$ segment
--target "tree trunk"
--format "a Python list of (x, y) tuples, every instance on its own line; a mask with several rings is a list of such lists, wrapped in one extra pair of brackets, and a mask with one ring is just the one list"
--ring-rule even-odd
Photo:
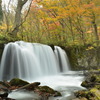
[(93, 25), (95, 36), (98, 43), (99, 38), (98, 34), (97, 25), (95, 22), (96, 21), (91, 22), (93, 23)]
[(96, 21), (96, 16), (94, 12), (92, 12), (92, 18), (91, 16), (92, 20), (92, 23), (94, 31), (95, 37), (97, 44), (98, 46), (98, 41), (99, 39), (97, 26)]
[(21, 12), (24, 5), (28, 0), (18, 0), (18, 2), (15, 15), (14, 28), (14, 29), (11, 34), (15, 37), (16, 37), (19, 30), (19, 26), (20, 28), (22, 21), (22, 19), (21, 14), (22, 16)]
[(2, 7), (2, 0), (0, 0), (0, 25), (1, 23), (3, 18)]

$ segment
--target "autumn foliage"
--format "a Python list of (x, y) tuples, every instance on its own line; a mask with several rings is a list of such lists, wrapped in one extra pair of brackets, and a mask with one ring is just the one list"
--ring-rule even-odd
[(37, 42), (53, 44), (73, 45), (82, 45), (94, 43), (94, 44), (100, 42), (100, 4), (100, 0), (34, 0), (31, 6), (31, 8), (28, 16), (25, 23), (20, 27), (20, 31), (19, 32), (18, 37), (22, 40), (33, 42)]

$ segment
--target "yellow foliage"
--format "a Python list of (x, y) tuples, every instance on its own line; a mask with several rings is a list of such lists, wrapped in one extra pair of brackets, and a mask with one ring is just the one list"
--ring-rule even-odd
[(57, 18), (53, 18), (49, 17), (44, 19), (48, 22), (53, 21), (53, 22), (57, 21)]
[(0, 26), (0, 30), (6, 30), (6, 28), (7, 28), (5, 24)]
[(93, 46), (89, 46), (86, 50), (91, 50), (95, 48)]

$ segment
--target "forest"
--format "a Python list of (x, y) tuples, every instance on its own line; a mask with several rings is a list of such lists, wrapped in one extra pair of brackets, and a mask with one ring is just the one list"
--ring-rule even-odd
[[(66, 100), (99, 100), (100, 100), (100, 0), (0, 0), (0, 64), (0, 85), (6, 86), (8, 91), (4, 92), (10, 94), (7, 92), (18, 88), (18, 91), (25, 89), (30, 92), (31, 90), (39, 94), (38, 99), (31, 99), (34, 100), (65, 100), (63, 94), (71, 94), (70, 99), (67, 95)], [(36, 79), (38, 75), (42, 76), (43, 75), (48, 77), (48, 79), (44, 79), (43, 83), (44, 82), (49, 80), (48, 74), (61, 73), (58, 71), (64, 72), (66, 69), (68, 72), (62, 74), (62, 78), (54, 77), (49, 79), (54, 81), (57, 80), (55, 83), (59, 86), (56, 82), (60, 83), (61, 80), (67, 84), (63, 87), (62, 82), (61, 87), (60, 86), (56, 92), (51, 88), (47, 86), (38, 86), (42, 83), (41, 81), (33, 83), (29, 83), (29, 81), (24, 80), (27, 75), (31, 74), (31, 81), (34, 81), (33, 75)], [(50, 99), (49, 97), (61, 96), (62, 94), (63, 99), (59, 98), (55, 99)], [(11, 100), (16, 100), (11, 97), (10, 96)], [(8, 78), (11, 81), (7, 82)], [(0, 98), (5, 98), (0, 95)], [(35, 70), (33, 69), (35, 64)], [(73, 97), (72, 93), (74, 93), (74, 97)], [(67, 55), (65, 58), (65, 53)], [(58, 66), (55, 65), (58, 63)], [(77, 99), (72, 99), (72, 98), (76, 98)], [(55, 80), (51, 79), (55, 78)]]
[[(100, 6), (100, 1), (98, 0), (52, 0), (36, 0), (33, 2), (31, 1), (26, 10), (24, 6), (24, 10), (22, 13), (23, 7), (28, 0), (23, 0), (25, 1), (19, 1), (19, 2), (16, 7), (11, 3), (13, 5), (8, 4), (8, 8), (0, 6), (0, 31), (0, 36), (1, 40), (5, 38), (8, 40), (14, 40), (14, 39), (27, 41), (32, 42), (36, 42), (48, 44), (52, 44), (68, 46), (77, 45), (86, 45), (91, 44), (94, 46), (95, 46), (99, 45), (100, 39), (100, 12), (99, 14)], [(88, 48), (91, 49), (93, 49), (93, 47)], [(23, 2), (22, 4), (21, 6), (21, 2)]]

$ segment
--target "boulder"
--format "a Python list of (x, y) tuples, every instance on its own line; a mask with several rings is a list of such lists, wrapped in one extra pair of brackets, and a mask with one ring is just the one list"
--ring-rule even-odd
[(90, 76), (86, 78), (86, 80), (82, 82), (81, 86), (88, 88), (91, 88), (96, 86), (100, 86), (100, 75), (96, 76), (98, 75), (90, 75)]
[(0, 85), (0, 97), (3, 98), (8, 96), (9, 90), (9, 89), (1, 84)]
[(14, 78), (8, 83), (12, 86), (16, 86), (21, 87), (25, 85), (30, 84), (28, 82), (18, 78)]
[(54, 97), (61, 96), (61, 93), (57, 91), (56, 91), (51, 88), (47, 86), (40, 86), (36, 88), (35, 91), (37, 93), (42, 97), (42, 100), (48, 100), (49, 97), (52, 96)]
[(8, 96), (8, 92), (5, 91), (0, 89), (0, 97), (3, 98)]

